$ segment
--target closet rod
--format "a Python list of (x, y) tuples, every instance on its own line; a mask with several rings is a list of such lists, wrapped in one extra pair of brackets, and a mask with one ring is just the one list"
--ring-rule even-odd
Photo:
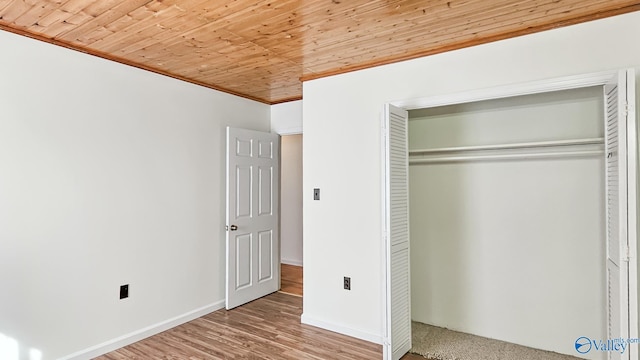
[(477, 161), (498, 160), (534, 159), (573, 157), (579, 157), (600, 155), (604, 155), (604, 150), (585, 150), (583, 151), (568, 151), (554, 152), (532, 153), (506, 154), (479, 155), (461, 156), (445, 156), (409, 159), (409, 164), (423, 164), (434, 163), (457, 162)]
[(470, 151), (493, 150), (515, 149), (534, 148), (565, 146), (588, 145), (595, 145), (604, 144), (604, 140), (603, 136), (598, 138), (591, 138), (538, 142), (516, 143), (492, 145), (467, 146), (459, 147), (436, 148), (430, 149), (424, 149), (410, 150), (408, 154), (425, 154), (436, 153), (455, 152)]

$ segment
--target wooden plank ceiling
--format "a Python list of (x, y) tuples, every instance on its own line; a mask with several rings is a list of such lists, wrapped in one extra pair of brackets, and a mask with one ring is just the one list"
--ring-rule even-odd
[(640, 10), (640, 1), (621, 0), (323, 0), (0, 0), (0, 29), (17, 33), (184, 80), (271, 104), (302, 98), (301, 81), (408, 59), (628, 12)]

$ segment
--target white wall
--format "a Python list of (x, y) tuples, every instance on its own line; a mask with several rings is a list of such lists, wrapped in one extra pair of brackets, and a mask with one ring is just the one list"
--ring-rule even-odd
[(281, 229), (281, 262), (286, 264), (299, 266), (303, 266), (303, 253), (302, 249), (303, 241), (302, 237), (303, 233), (303, 211), (302, 188), (302, 176), (303, 172), (302, 161), (302, 150), (303, 136), (300, 134), (296, 135), (286, 135), (281, 137), (281, 211), (280, 215)]
[[(413, 320), (446, 328), (565, 354), (576, 355), (574, 345), (577, 334), (587, 334), (596, 339), (606, 339), (604, 169), (604, 156), (526, 160), (504, 160), (410, 165), (411, 299)], [(601, 87), (596, 87), (428, 109), (410, 112), (409, 131), (409, 149), (417, 149), (603, 137), (603, 96)], [(588, 359), (601, 359), (604, 353), (591, 352)], [(556, 149), (531, 149), (524, 152), (558, 151)]]
[(282, 135), (301, 134), (303, 132), (302, 123), (302, 100), (295, 101), (278, 104), (271, 106), (271, 132), (272, 132)]
[[(418, 59), (305, 82), (303, 117), (305, 135), (304, 148), (304, 254), (305, 272), (303, 321), (375, 341), (381, 341), (383, 310), (382, 303), (383, 289), (381, 181), (381, 140), (380, 121), (383, 104), (390, 101), (439, 95), (508, 84), (640, 65), (640, 48), (629, 42), (630, 36), (640, 33), (640, 12), (619, 16)], [(342, 290), (342, 276), (351, 276), (352, 291)], [(314, 187), (321, 187), (321, 201), (313, 201), (311, 195)]]
[[(41, 350), (44, 359), (54, 359), (70, 355), (196, 310), (210, 311), (223, 305), (224, 289), (225, 127), (229, 125), (265, 131), (269, 130), (270, 110), (269, 106), (4, 32), (0, 32), (0, 200), (0, 340), (8, 337), (18, 342), (22, 360), (31, 348)], [(120, 284), (130, 284), (130, 298), (121, 301), (117, 298)]]

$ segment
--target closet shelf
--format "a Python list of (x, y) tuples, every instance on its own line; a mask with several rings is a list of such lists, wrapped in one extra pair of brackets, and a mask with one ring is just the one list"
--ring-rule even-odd
[(597, 156), (604, 155), (604, 150), (585, 150), (583, 151), (570, 151), (550, 152), (528, 153), (504, 154), (478, 155), (460, 156), (452, 155), (435, 157), (415, 158), (409, 158), (409, 164), (418, 164), (441, 163), (460, 162), (479, 161), (502, 160), (538, 159), (560, 158)]
[(475, 151), (501, 150), (516, 149), (524, 149), (543, 148), (565, 146), (594, 145), (604, 145), (604, 140), (603, 136), (598, 138), (588, 138), (537, 142), (515, 143), (505, 144), (472, 146), (452, 147), (440, 148), (424, 149), (410, 150), (408, 155), (416, 155), (439, 154), (462, 152)]

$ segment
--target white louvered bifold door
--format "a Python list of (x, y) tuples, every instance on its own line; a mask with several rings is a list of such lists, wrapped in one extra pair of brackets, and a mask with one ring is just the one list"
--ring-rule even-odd
[[(606, 254), (607, 304), (607, 335), (609, 339), (626, 339), (637, 336), (637, 306), (635, 302), (637, 290), (636, 275), (630, 273), (630, 269), (636, 270), (635, 246), (636, 242), (636, 206), (635, 193), (636, 151), (635, 116), (632, 111), (635, 99), (628, 101), (628, 95), (634, 96), (635, 78), (632, 71), (621, 71), (618, 77), (604, 87), (604, 107), (606, 138)], [(637, 359), (637, 348), (629, 346), (629, 351), (622, 354), (618, 352), (608, 352), (610, 359)]]
[(385, 109), (385, 122), (383, 130), (385, 134), (385, 222), (387, 278), (386, 299), (386, 322), (385, 359), (398, 360), (411, 349), (411, 322), (409, 256), (409, 218), (408, 175), (408, 112), (391, 105), (387, 105)]

